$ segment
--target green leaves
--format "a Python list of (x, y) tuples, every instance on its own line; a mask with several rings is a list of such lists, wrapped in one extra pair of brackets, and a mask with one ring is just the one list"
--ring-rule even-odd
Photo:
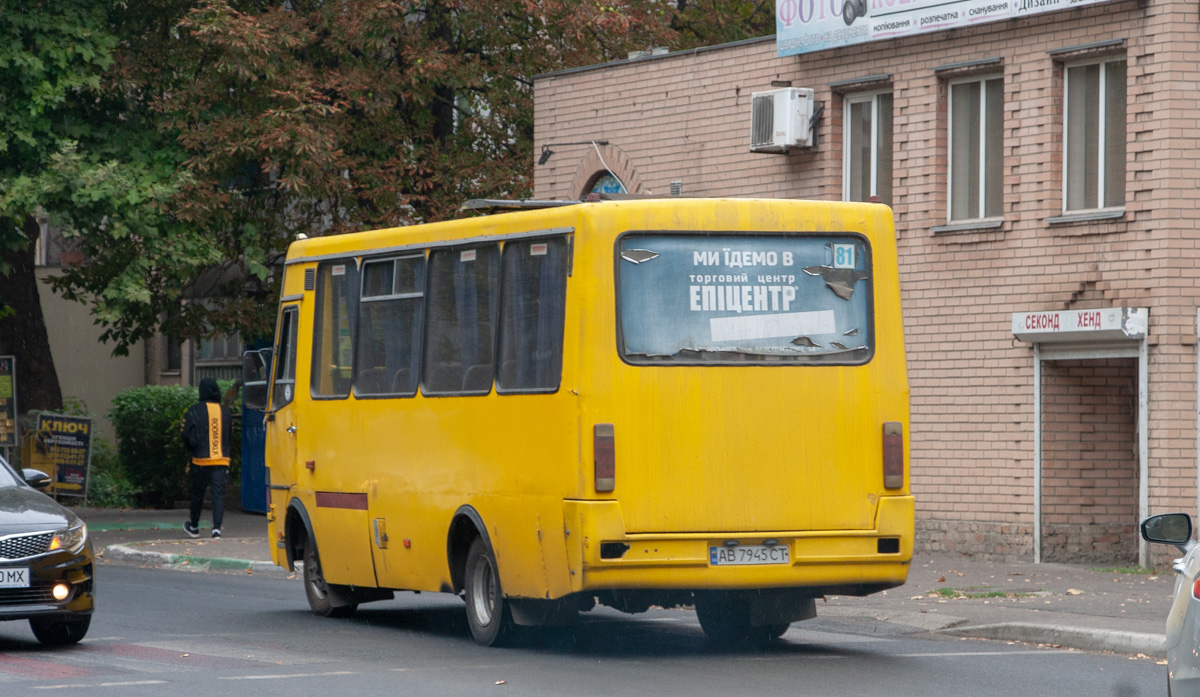
[(161, 330), (179, 338), (236, 330), (246, 337), (268, 334), (273, 328), (281, 259), (297, 234), (316, 236), (453, 218), (466, 198), (528, 197), (532, 188), (533, 97), (531, 75), (626, 57), (627, 51), (665, 45), (677, 49), (770, 33), (774, 25), (770, 0), (607, 0), (596, 4), (567, 0), (359, 0), (279, 3), (275, 0), (56, 0), (52, 3), (0, 0), (0, 85), (0, 247), (19, 249), (29, 245), (18, 229), (29, 215), (45, 216), (76, 245), (83, 258), (50, 281), (67, 298), (88, 302), (117, 353)]

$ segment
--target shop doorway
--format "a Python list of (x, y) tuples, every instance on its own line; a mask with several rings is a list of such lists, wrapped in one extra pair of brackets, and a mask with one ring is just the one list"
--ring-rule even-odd
[(1147, 564), (1147, 545), (1137, 534), (1138, 522), (1148, 515), (1148, 368), (1147, 339), (1149, 311), (1145, 308), (1106, 308), (1012, 314), (1013, 336), (1034, 345), (1034, 561), (1116, 562), (1135, 559), (1140, 567)]

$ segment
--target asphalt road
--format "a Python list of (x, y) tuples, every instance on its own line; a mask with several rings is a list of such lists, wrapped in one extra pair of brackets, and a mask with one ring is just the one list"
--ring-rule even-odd
[(305, 697), (388, 695), (570, 695), (583, 697), (701, 695), (959, 695), (1149, 696), (1165, 693), (1166, 668), (1146, 659), (903, 632), (905, 628), (872, 620), (818, 619), (794, 625), (781, 641), (765, 649), (734, 650), (710, 645), (690, 612), (659, 610), (635, 617), (600, 609), (576, 630), (541, 631), (514, 649), (484, 649), (470, 642), (460, 600), (440, 594), (402, 594), (394, 601), (366, 605), (350, 620), (320, 619), (309, 614), (299, 580), (107, 566), (99, 568), (99, 607), (89, 635), (80, 646), (56, 650), (41, 649), (23, 622), (0, 623), (0, 693), (114, 695), (204, 694)]

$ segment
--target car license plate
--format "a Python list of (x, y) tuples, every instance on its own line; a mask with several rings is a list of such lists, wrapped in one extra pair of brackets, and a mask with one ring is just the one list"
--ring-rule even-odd
[(789, 548), (785, 545), (768, 546), (760, 545), (746, 545), (737, 547), (717, 546), (710, 547), (710, 564), (714, 566), (719, 565), (751, 565), (774, 564), (786, 564), (790, 562)]
[(0, 568), (0, 588), (26, 588), (30, 586), (30, 574), (28, 568)]

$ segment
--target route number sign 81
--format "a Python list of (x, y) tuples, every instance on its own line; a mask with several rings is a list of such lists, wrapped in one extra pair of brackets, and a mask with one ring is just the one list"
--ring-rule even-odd
[(854, 244), (833, 244), (834, 268), (841, 269), (852, 269), (856, 268), (856, 248)]

